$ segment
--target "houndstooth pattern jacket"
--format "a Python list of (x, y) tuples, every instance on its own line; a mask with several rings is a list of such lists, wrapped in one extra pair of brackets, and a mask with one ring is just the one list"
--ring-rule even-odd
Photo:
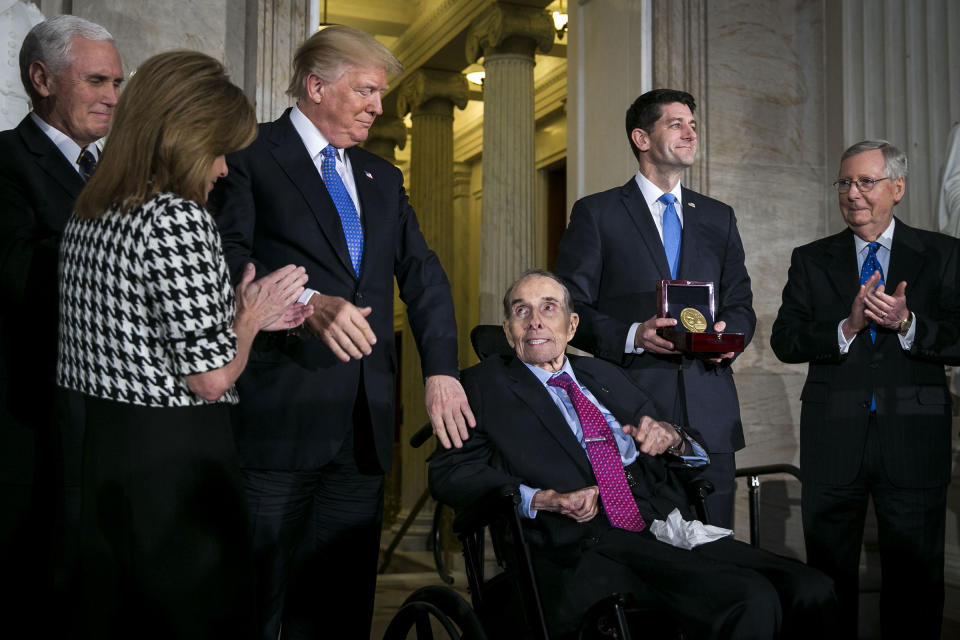
[[(58, 361), (58, 385), (99, 398), (153, 407), (202, 405), (205, 401), (190, 391), (183, 377), (223, 367), (236, 356), (237, 342), (233, 327), (235, 301), (216, 224), (201, 205), (164, 192), (126, 214), (115, 207), (97, 220), (72, 218), (65, 229), (60, 251), (60, 327)], [(219, 401), (237, 403), (237, 392), (232, 388)]]

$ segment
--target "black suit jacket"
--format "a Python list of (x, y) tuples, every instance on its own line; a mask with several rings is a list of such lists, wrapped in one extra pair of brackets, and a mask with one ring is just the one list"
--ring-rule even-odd
[(15, 129), (0, 132), (0, 284), (2, 288), (2, 345), (0, 349), (7, 371), (7, 403), (9, 411), (27, 425), (47, 420), (53, 401), (57, 355), (58, 311), (58, 252), (62, 232), (73, 210), (73, 204), (84, 183), (76, 170), (28, 114)]
[(393, 320), (393, 282), (395, 276), (421, 356), (423, 376), (442, 374), (457, 375), (457, 335), (449, 284), (436, 255), (427, 247), (405, 193), (400, 170), (382, 159), (355, 146), (347, 150), (358, 191), (365, 242), (361, 278), (353, 272), (338, 213), (311, 158), (291, 122), (288, 109), (276, 122), (261, 124), (258, 138), (248, 148), (228, 156), (229, 173), (210, 196), (223, 239), (225, 255), (236, 282), (246, 263), (253, 262), (259, 276), (290, 263), (304, 266), (309, 274), (308, 287), (374, 309), (367, 319), (378, 340), (371, 354), (360, 361), (339, 362), (320, 340), (275, 337), (257, 341), (248, 365), (237, 384), (241, 400), (238, 413), (237, 436), (242, 462), (245, 467), (290, 470), (318, 468), (332, 458), (353, 422), (354, 402), (363, 384), (380, 467), (389, 471), (392, 458), (396, 362)]
[(781, 307), (772, 330), (771, 345), (778, 358), (787, 363), (809, 362), (808, 375), (801, 394), (801, 468), (805, 479), (840, 484), (851, 482), (859, 469), (866, 435), (872, 395), (876, 397), (876, 417), (886, 473), (894, 484), (903, 487), (929, 487), (946, 484), (951, 476), (951, 408), (943, 364), (960, 364), (960, 241), (942, 234), (915, 229), (897, 220), (886, 281), (889, 292), (906, 280), (907, 308), (915, 314), (916, 335), (910, 352), (903, 351), (896, 332), (879, 328), (876, 344), (872, 343), (867, 328), (856, 337), (847, 354), (840, 356), (837, 333), (839, 324), (849, 313), (860, 284), (853, 232), (847, 230), (794, 249)]
[[(533, 373), (515, 356), (493, 356), (462, 373), (462, 380), (478, 424), (461, 449), (438, 449), (429, 466), (429, 486), (437, 500), (462, 509), (493, 489), (507, 484), (527, 486), (564, 493), (597, 484), (589, 459), (547, 391)], [(635, 424), (644, 415), (655, 417), (651, 401), (621, 369), (598, 359), (569, 356), (578, 380), (623, 424)], [(676, 506), (689, 520), (696, 517), (675, 471), (662, 456), (653, 457), (639, 453), (644, 475), (634, 493), (641, 514), (650, 522), (655, 518), (663, 519)], [(530, 544), (555, 551), (567, 548), (584, 538), (595, 536), (612, 527), (602, 510), (596, 517), (582, 524), (560, 514), (542, 511), (532, 520), (527, 520)], [(699, 434), (690, 434), (699, 441)]]
[[(624, 347), (630, 324), (647, 320), (656, 313), (656, 291), (658, 280), (671, 279), (662, 242), (638, 185), (633, 178), (623, 186), (580, 199), (573, 207), (570, 223), (560, 243), (555, 271), (567, 282), (581, 320), (573, 345), (626, 368), (655, 403), (657, 417), (681, 422), (682, 416), (674, 415), (679, 387), (677, 371), (681, 372), (686, 399), (686, 422), (702, 434), (709, 451), (728, 454), (745, 446), (738, 400), (729, 362), (718, 366), (700, 359), (644, 353), (640, 355), (624, 354)], [(756, 324), (750, 281), (744, 262), (744, 253), (733, 210), (728, 205), (683, 188), (683, 227), (678, 279), (715, 282), (716, 319), (725, 321), (729, 332), (744, 332), (746, 344), (751, 340)]]

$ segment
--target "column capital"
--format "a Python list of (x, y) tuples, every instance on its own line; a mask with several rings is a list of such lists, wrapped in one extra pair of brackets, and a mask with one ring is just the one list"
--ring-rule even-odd
[(431, 101), (438, 100), (450, 103), (448, 108), (445, 104), (441, 107), (446, 115), (452, 112), (452, 106), (456, 106), (461, 109), (465, 107), (469, 98), (469, 89), (468, 82), (463, 74), (458, 72), (429, 69), (418, 69), (405, 79), (398, 89), (397, 98), (397, 109), (399, 114), (404, 115), (408, 112), (416, 112), (427, 106)]
[(368, 133), (367, 140), (363, 143), (363, 148), (384, 158), (395, 164), (394, 148), (404, 149), (407, 139), (407, 129), (401, 117), (382, 115), (376, 118)]
[(546, 54), (552, 48), (554, 39), (554, 27), (549, 13), (542, 9), (528, 6), (497, 3), (492, 6), (472, 23), (467, 32), (466, 45), (467, 60), (474, 63), (478, 58), (502, 53), (526, 54), (532, 57), (536, 49)]

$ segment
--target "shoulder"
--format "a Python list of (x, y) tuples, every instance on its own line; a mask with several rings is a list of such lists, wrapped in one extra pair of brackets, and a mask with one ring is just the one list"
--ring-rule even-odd
[(465, 386), (481, 386), (495, 380), (506, 378), (509, 363), (512, 357), (493, 355), (483, 360), (479, 363), (468, 368), (461, 373), (461, 379)]
[(173, 193), (158, 193), (139, 208), (139, 216), (152, 227), (159, 229), (188, 231), (192, 230), (215, 231), (216, 227), (212, 217), (203, 206), (194, 201), (185, 199)]
[(632, 383), (632, 379), (626, 374), (622, 368), (608, 361), (593, 357), (584, 356), (568, 355), (568, 357), (574, 370), (578, 375), (584, 373), (600, 381), (623, 382)]
[(588, 195), (578, 199), (574, 205), (574, 209), (596, 210), (608, 208), (625, 196), (629, 195), (632, 184), (635, 188), (635, 182), (632, 178), (626, 184), (599, 192)]

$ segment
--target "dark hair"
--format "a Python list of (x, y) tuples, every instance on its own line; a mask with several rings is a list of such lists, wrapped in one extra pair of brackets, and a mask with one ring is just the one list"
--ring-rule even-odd
[(684, 104), (690, 109), (691, 113), (695, 112), (696, 104), (692, 95), (683, 91), (668, 89), (655, 89), (639, 96), (627, 110), (625, 121), (628, 143), (635, 157), (639, 160), (639, 151), (633, 143), (632, 138), (632, 131), (638, 128), (650, 133), (654, 124), (662, 117), (662, 105), (676, 103)]
[(534, 268), (526, 270), (515, 280), (505, 293), (503, 300), (503, 305), (504, 319), (509, 320), (511, 313), (512, 301), (511, 299), (514, 291), (519, 284), (526, 279), (534, 276), (543, 277), (554, 281), (559, 285), (563, 293), (563, 303), (566, 312), (569, 316), (574, 311), (570, 293), (565, 283), (555, 274), (547, 270)]

